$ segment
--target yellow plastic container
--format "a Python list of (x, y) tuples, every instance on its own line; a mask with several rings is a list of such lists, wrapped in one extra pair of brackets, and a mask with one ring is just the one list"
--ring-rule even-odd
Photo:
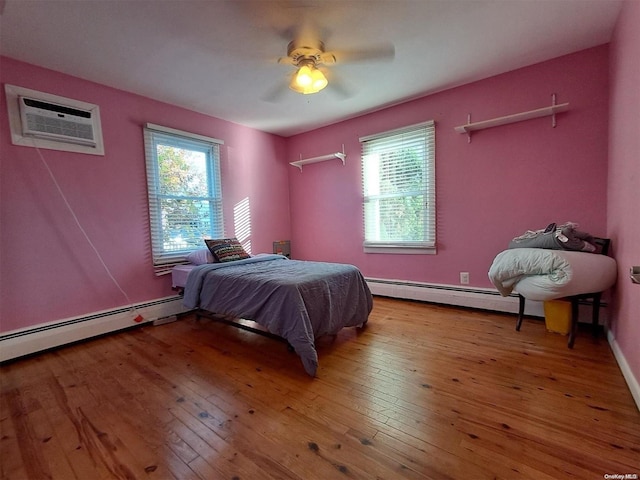
[(571, 320), (571, 302), (560, 300), (552, 300), (550, 301), (544, 301), (545, 324), (548, 331), (566, 335), (570, 332)]

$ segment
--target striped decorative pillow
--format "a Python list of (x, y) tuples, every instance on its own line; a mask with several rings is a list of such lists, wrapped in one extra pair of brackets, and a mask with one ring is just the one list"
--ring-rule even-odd
[(219, 239), (205, 239), (205, 243), (211, 253), (217, 262), (227, 262), (249, 258), (251, 257), (244, 249), (238, 240), (235, 238)]

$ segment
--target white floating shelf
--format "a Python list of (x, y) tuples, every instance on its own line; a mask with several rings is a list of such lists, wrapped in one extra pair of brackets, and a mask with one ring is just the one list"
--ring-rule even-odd
[(467, 124), (455, 127), (455, 131), (459, 133), (466, 133), (470, 135), (470, 132), (509, 124), (547, 116), (552, 116), (552, 126), (556, 127), (555, 114), (568, 111), (569, 103), (555, 104), (555, 95), (552, 96), (553, 104), (550, 106), (528, 111), (472, 123), (469, 119)]
[(343, 167), (345, 164), (346, 155), (344, 152), (344, 145), (343, 148), (343, 152), (337, 152), (321, 156), (305, 159), (301, 159), (297, 161), (291, 162), (289, 164), (298, 168), (302, 171), (303, 164), (304, 165), (321, 162), (329, 160), (338, 159), (342, 161)]

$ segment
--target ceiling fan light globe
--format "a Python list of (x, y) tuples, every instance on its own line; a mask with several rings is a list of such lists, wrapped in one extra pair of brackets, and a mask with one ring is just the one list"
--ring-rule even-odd
[(289, 88), (301, 94), (313, 94), (318, 92), (327, 86), (328, 82), (323, 73), (312, 65), (302, 65), (293, 76), (289, 85)]
[(326, 78), (320, 70), (316, 69), (312, 73), (312, 80), (311, 87), (314, 93), (318, 92), (327, 86), (328, 82)]
[(313, 77), (311, 68), (305, 65), (300, 68), (297, 73), (295, 77), (295, 82), (302, 88), (306, 88), (313, 84)]
[(297, 81), (297, 77), (295, 74), (294, 77), (293, 75), (289, 84), (289, 88), (295, 92), (303, 94), (305, 90), (305, 88), (299, 85)]

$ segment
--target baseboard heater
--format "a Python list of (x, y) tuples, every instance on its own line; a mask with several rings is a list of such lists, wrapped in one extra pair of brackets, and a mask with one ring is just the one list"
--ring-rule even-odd
[[(152, 322), (158, 324), (159, 319), (182, 313), (188, 310), (182, 305), (182, 296), (172, 296), (133, 305), (134, 309), (130, 306), (117, 308), (33, 326), (0, 334), (0, 362), (10, 360), (42, 351), (142, 324)], [(141, 322), (136, 322), (135, 318), (139, 314), (142, 318)]]
[[(123, 307), (33, 326), (0, 334), (0, 363), (71, 343), (147, 323), (158, 325), (168, 322), (168, 318), (189, 311), (182, 305), (182, 297), (178, 295), (141, 303), (135, 304), (135, 315), (130, 307)], [(518, 306), (518, 296), (503, 297), (495, 290), (484, 288), (471, 288), (397, 280), (366, 278), (367, 283), (374, 295), (436, 303), (517, 314)], [(527, 301), (525, 315), (544, 317), (543, 302)], [(580, 310), (580, 320), (590, 321), (590, 309)], [(606, 308), (601, 311), (601, 321), (606, 321)], [(140, 323), (135, 322), (134, 317), (139, 314), (144, 318)]]
[[(406, 299), (487, 310), (517, 314), (519, 304), (517, 294), (512, 294), (507, 297), (502, 297), (497, 290), (488, 288), (462, 287), (458, 286), (373, 278), (365, 278), (372, 294), (394, 298)], [(525, 315), (544, 318), (544, 302), (532, 301), (527, 301), (525, 307)], [(586, 303), (580, 307), (579, 317), (581, 322), (591, 322), (591, 309), (590, 304)], [(605, 308), (601, 308), (601, 322), (606, 319)], [(600, 306), (605, 307), (605, 302)]]

